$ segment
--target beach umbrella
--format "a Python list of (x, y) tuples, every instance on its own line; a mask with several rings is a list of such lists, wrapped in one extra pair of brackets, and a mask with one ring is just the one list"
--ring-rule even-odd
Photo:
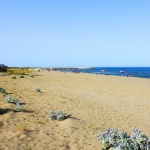
[(75, 68), (71, 68), (72, 72), (74, 73), (75, 72)]
[(102, 73), (106, 72), (106, 70), (101, 70)]
[(124, 70), (123, 70), (119, 71), (122, 73), (122, 77), (125, 72)]
[(107, 70), (102, 70), (100, 71), (105, 72)]

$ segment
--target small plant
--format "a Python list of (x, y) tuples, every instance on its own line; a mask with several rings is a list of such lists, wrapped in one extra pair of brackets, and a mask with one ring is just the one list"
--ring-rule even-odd
[(5, 101), (6, 103), (10, 103), (17, 104), (21, 102), (17, 99), (12, 98), (14, 97), (8, 96), (6, 98), (5, 96)]
[(102, 150), (106, 150), (110, 149), (115, 150), (150, 150), (150, 139), (144, 134), (139, 130), (138, 129), (134, 130), (134, 134), (130, 136), (131, 135), (129, 135), (125, 132), (121, 132), (120, 130), (120, 133), (117, 129), (111, 130), (107, 129), (109, 130), (107, 130), (99, 135), (98, 138), (98, 140), (104, 144), (104, 148), (103, 146)]
[(20, 75), (19, 78), (24, 78), (24, 76), (22, 75)]
[(6, 76), (6, 74), (0, 74), (0, 76)]
[(40, 88), (36, 88), (35, 91), (37, 92), (41, 92), (41, 89)]
[(29, 74), (29, 77), (33, 78), (35, 76), (33, 74)]
[(5, 102), (8, 103), (12, 103), (16, 105), (14, 106), (12, 106), (11, 109), (12, 110), (15, 112), (19, 112), (22, 111), (23, 105), (20, 104), (20, 100), (16, 99), (12, 98), (14, 97), (8, 96), (6, 97), (5, 98)]
[(11, 79), (16, 79), (16, 76), (12, 76)]
[(0, 92), (4, 94), (6, 94), (6, 90), (4, 88), (0, 87)]
[(61, 111), (54, 112), (56, 111), (51, 111), (50, 114), (50, 119), (52, 120), (56, 120), (61, 121), (71, 117), (71, 115), (69, 114), (64, 113)]
[(19, 131), (27, 131), (27, 126), (24, 124), (17, 124), (16, 126), (16, 130)]
[(23, 104), (22, 106), (19, 102), (15, 104), (17, 105), (15, 107), (11, 107), (11, 108), (14, 112), (18, 112), (22, 111), (23, 107)]

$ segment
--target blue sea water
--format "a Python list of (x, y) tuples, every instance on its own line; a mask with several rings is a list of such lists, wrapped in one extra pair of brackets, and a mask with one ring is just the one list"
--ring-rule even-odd
[[(75, 70), (78, 72), (82, 72), (96, 74), (105, 74), (109, 75), (122, 76), (122, 75), (125, 76), (139, 77), (142, 78), (150, 78), (150, 67), (94, 67), (91, 69), (79, 69)], [(124, 73), (119, 72), (121, 71), (124, 71)], [(105, 72), (102, 72), (102, 70), (105, 70)]]

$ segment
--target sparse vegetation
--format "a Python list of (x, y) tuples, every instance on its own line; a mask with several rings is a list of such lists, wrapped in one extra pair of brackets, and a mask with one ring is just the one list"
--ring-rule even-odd
[(36, 88), (35, 91), (37, 92), (41, 92), (41, 89), (40, 88)]
[(23, 105), (19, 104), (21, 103), (16, 103), (16, 105), (11, 107), (11, 109), (15, 112), (19, 112), (23, 110)]
[(15, 112), (19, 112), (23, 110), (23, 105), (21, 104), (19, 99), (16, 99), (8, 95), (7, 94), (5, 89), (1, 87), (0, 86), (0, 91), (3, 95), (4, 97), (5, 95), (5, 103), (11, 103), (16, 105), (14, 107), (13, 105), (10, 109), (6, 109), (4, 110), (0, 108), (0, 114), (5, 114), (3, 113), (8, 112), (8, 110), (13, 110)]
[(29, 74), (29, 77), (33, 78), (35, 76), (33, 74)]
[(103, 146), (102, 150), (110, 150), (108, 149), (117, 150), (150, 150), (150, 139), (144, 134), (139, 130), (138, 129), (134, 130), (134, 134), (130, 136), (130, 135), (127, 134), (127, 132), (123, 132), (116, 130), (118, 129), (110, 130), (109, 129), (99, 135), (98, 138), (98, 140), (104, 144), (104, 148)]
[(17, 99), (14, 99), (14, 98), (10, 96), (6, 96), (5, 99), (5, 103), (11, 103), (16, 104), (21, 102)]
[(17, 124), (16, 126), (16, 130), (19, 131), (27, 131), (28, 130), (26, 125), (24, 124)]
[(60, 121), (64, 120), (68, 118), (71, 118), (71, 115), (66, 113), (64, 113), (61, 111), (56, 111), (58, 112), (52, 111), (50, 113), (50, 119), (52, 120), (56, 120)]
[(16, 76), (12, 76), (11, 79), (16, 79)]
[(8, 66), (2, 65), (0, 65), (0, 72), (5, 72), (3, 73), (7, 72)]
[(14, 68), (11, 68), (7, 69), (7, 74), (12, 75), (10, 74), (19, 75), (24, 75), (28, 74), (32, 72), (32, 69), (26, 69)]
[(2, 94), (6, 94), (6, 90), (4, 88), (0, 87), (0, 91)]
[(8, 94), (7, 93), (5, 89), (1, 87), (0, 86), (0, 91), (4, 97)]
[(19, 78), (24, 78), (24, 75), (20, 75)]
[(6, 74), (4, 73), (2, 74), (0, 74), (0, 76), (6, 76)]
[(12, 103), (16, 105), (14, 106), (12, 106), (11, 109), (12, 110), (15, 112), (19, 112), (22, 111), (23, 107), (24, 106), (20, 104), (20, 100), (18, 99), (14, 99), (14, 98), (10, 96), (6, 96), (5, 99), (5, 103)]

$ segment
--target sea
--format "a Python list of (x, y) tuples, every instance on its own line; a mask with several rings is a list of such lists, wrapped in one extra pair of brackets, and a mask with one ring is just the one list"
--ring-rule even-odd
[(98, 74), (110, 75), (117, 76), (126, 76), (131, 77), (146, 78), (150, 78), (150, 67), (91, 67), (93, 68), (83, 69), (73, 69), (75, 70), (70, 69), (67, 71), (74, 72), (81, 72), (85, 73)]

